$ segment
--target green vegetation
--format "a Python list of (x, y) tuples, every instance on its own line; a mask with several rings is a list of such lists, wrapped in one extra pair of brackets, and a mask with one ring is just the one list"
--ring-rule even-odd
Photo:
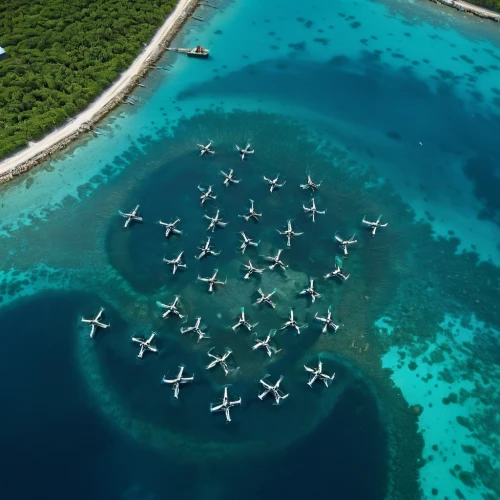
[(9, 57), (0, 62), (0, 159), (25, 146), (29, 140), (37, 140), (85, 108), (127, 68), (171, 12), (178, 0), (11, 0), (0, 3), (0, 46), (4, 47)]
[(470, 3), (483, 7), (495, 10), (500, 11), (500, 0), (465, 0)]

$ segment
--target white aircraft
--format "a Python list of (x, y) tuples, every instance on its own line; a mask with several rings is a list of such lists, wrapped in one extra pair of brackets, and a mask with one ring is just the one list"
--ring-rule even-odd
[(217, 280), (218, 269), (215, 269), (212, 277), (203, 278), (198, 275), (198, 280), (201, 281), (206, 282), (210, 285), (208, 290), (210, 293), (214, 291), (214, 286), (219, 285), (225, 285), (227, 282), (227, 277), (224, 282), (220, 281)]
[(201, 339), (209, 339), (210, 337), (205, 333), (201, 331), (200, 326), (201, 321), (201, 317), (197, 317), (194, 326), (189, 327), (180, 329), (181, 333), (182, 334), (189, 333), (193, 331), (198, 335), (198, 338), (197, 342), (198, 344)]
[(229, 422), (231, 421), (230, 414), (230, 410), (233, 406), (240, 405), (242, 401), (241, 398), (233, 401), (229, 401), (227, 387), (224, 388), (224, 395), (221, 403), (215, 406), (211, 402), (210, 409), (211, 413), (223, 411), (225, 413), (226, 421)]
[(242, 180), (237, 180), (232, 177), (234, 177), (234, 173), (232, 169), (230, 169), (229, 174), (226, 174), (224, 171), (220, 170), (220, 173), (224, 176), (224, 180), (223, 183), (226, 187), (230, 185), (231, 183), (236, 184), (237, 184)]
[(264, 180), (267, 181), (270, 187), (270, 193), (272, 193), (275, 189), (283, 187), (286, 183), (286, 181), (280, 184), (278, 182), (280, 173), (273, 179), (268, 178), (265, 176), (263, 176)]
[(304, 204), (303, 206), (304, 212), (307, 214), (311, 214), (312, 218), (312, 221), (315, 222), (315, 215), (318, 214), (326, 214), (326, 209), (325, 211), (321, 211), (317, 210), (315, 203), (315, 199), (313, 197), (311, 200), (312, 202), (312, 206), (307, 208)]
[(86, 319), (82, 317), (81, 322), (88, 323), (91, 325), (90, 338), (94, 338), (95, 334), (99, 328), (103, 328), (104, 329), (108, 328), (111, 324), (105, 324), (100, 321), (104, 311), (104, 308), (101, 308), (98, 314), (92, 319)]
[(308, 173), (307, 177), (307, 181), (306, 184), (302, 184), (299, 186), (303, 189), (311, 189), (313, 192), (320, 187), (321, 183), (317, 184), (313, 182), (310, 175)]
[(230, 349), (227, 349), (224, 355), (220, 356), (210, 352), (215, 348), (213, 346), (207, 353), (209, 357), (213, 359), (206, 368), (207, 370), (213, 368), (219, 364), (222, 368), (226, 377), (230, 371), (235, 371), (235, 369), (230, 369), (227, 365), (226, 359), (233, 353)]
[(250, 246), (257, 247), (261, 241), (255, 242), (252, 239), (247, 237), (244, 231), (239, 232), (243, 236), (243, 241), (239, 247), (242, 252), (242, 254), (244, 254), (247, 247)]
[(160, 225), (165, 226), (165, 238), (169, 238), (170, 235), (175, 234), (181, 235), (183, 231), (181, 231), (176, 228), (177, 224), (181, 221), (177, 218), (173, 223), (168, 223), (162, 222), (160, 219), (159, 223)]
[(278, 381), (273, 385), (268, 384), (265, 380), (269, 375), (267, 375), (259, 381), (263, 385), (265, 390), (257, 396), (262, 400), (269, 394), (273, 396), (275, 400), (275, 404), (280, 405), (280, 400), (285, 399), (290, 395), (286, 394), (279, 388), (280, 384), (284, 377), (281, 375)]
[(132, 212), (128, 213), (126, 213), (119, 211), (119, 214), (123, 217), (127, 219), (124, 225), (125, 228), (127, 228), (131, 221), (135, 221), (142, 222), (143, 218), (137, 215), (139, 209), (139, 205), (137, 205)]
[(207, 201), (207, 199), (210, 199), (215, 200), (217, 197), (211, 193), (213, 193), (212, 186), (210, 186), (206, 189), (205, 189), (198, 185), (197, 187), (201, 192), (202, 193), (200, 197), (201, 205), (204, 205), (205, 201)]
[(211, 221), (206, 231), (210, 230), (214, 231), (216, 227), (223, 227), (227, 226), (228, 222), (223, 222), (221, 217), (220, 216), (220, 210), (218, 209), (216, 213), (215, 217), (210, 217), (204, 213), (203, 217)]
[(300, 326), (298, 324), (294, 317), (294, 314), (293, 309), (290, 309), (290, 315), (289, 320), (285, 323), (281, 329), (282, 330), (284, 330), (288, 328), (295, 328), (298, 334), (300, 335), (300, 330), (308, 326), (307, 324)]
[(248, 222), (252, 217), (256, 222), (260, 222), (258, 218), (262, 216), (262, 213), (256, 213), (254, 207), (254, 201), (250, 198), (251, 205), (247, 214), (243, 215), (239, 215), (239, 217), (241, 217)]
[(378, 227), (386, 227), (389, 223), (381, 224), (380, 221), (382, 217), (382, 216), (381, 214), (375, 222), (372, 222), (368, 221), (364, 218), (367, 216), (364, 216), (362, 222), (372, 229), (372, 236), (374, 236)]
[(247, 143), (246, 147), (243, 149), (236, 145), (237, 150), (240, 155), (242, 160), (244, 160), (246, 155), (254, 154), (254, 150), (251, 150), (250, 147), (250, 143)]
[(174, 259), (170, 259), (163, 258), (163, 262), (173, 266), (172, 274), (176, 274), (176, 273), (179, 268), (182, 269), (186, 269), (187, 265), (183, 263), (182, 262), (183, 251), (181, 251), (179, 255)]
[(280, 256), (283, 250), (281, 248), (276, 255), (277, 256), (265, 256), (266, 261), (272, 262), (272, 264), (268, 266), (270, 270), (272, 270), (277, 266), (281, 267), (284, 271), (288, 266), (286, 265), (281, 261)]
[(233, 326), (232, 327), (233, 331), (236, 331), (240, 326), (244, 326), (245, 327), (250, 331), (258, 325), (258, 323), (253, 324), (253, 325), (246, 320), (244, 308), (243, 306), (241, 309), (241, 315), (239, 318), (237, 323)]
[(354, 239), (355, 235), (354, 235), (348, 240), (342, 240), (336, 233), (335, 238), (338, 242), (339, 242), (340, 246), (343, 250), (344, 255), (347, 256), (348, 254), (348, 245), (355, 243), (358, 241)]
[(246, 270), (247, 268), (247, 273), (245, 274), (244, 279), (249, 279), (249, 278), (253, 273), (262, 274), (264, 270), (265, 269), (261, 269), (255, 268), (252, 264), (250, 260), (248, 265), (243, 265)]
[(211, 238), (209, 237), (205, 244), (197, 248), (202, 251), (201, 252), (198, 256), (194, 257), (198, 260), (199, 260), (208, 255), (218, 256), (220, 254), (220, 250), (219, 252), (215, 252), (210, 244)]
[(316, 299), (321, 297), (321, 294), (317, 293), (314, 289), (314, 280), (310, 278), (310, 283), (309, 287), (305, 289), (300, 292), (301, 295), (306, 294), (312, 295), (311, 296), (313, 304), (314, 303)]
[(317, 315), (319, 314), (316, 312), (314, 318), (318, 320), (319, 321), (324, 323), (324, 326), (322, 330), (322, 333), (326, 333), (329, 327), (333, 328), (333, 329), (336, 333), (337, 329), (338, 331), (339, 325), (335, 324), (331, 318), (331, 310), (329, 306), (327, 316), (328, 317), (324, 318)]
[(335, 377), (335, 373), (330, 376), (322, 372), (322, 362), (319, 360), (318, 367), (314, 369), (304, 365), (305, 370), (311, 373), (311, 375), (307, 384), (312, 388), (313, 385), (316, 380), (322, 380), (327, 388), (329, 384)]
[(345, 281), (349, 278), (350, 274), (346, 275), (344, 274), (342, 270), (339, 266), (337, 262), (335, 262), (335, 266), (334, 270), (324, 276), (325, 278), (326, 279), (335, 277), (339, 277), (341, 279)]
[(200, 149), (200, 156), (202, 156), (207, 153), (211, 154), (215, 154), (215, 151), (211, 150), (212, 141), (210, 141), (207, 145), (197, 144), (197, 145)]
[(168, 384), (172, 384), (172, 388), (174, 392), (174, 398), (178, 399), (180, 388), (180, 384), (184, 384), (193, 381), (194, 376), (188, 377), (183, 377), (184, 367), (183, 365), (180, 365), (178, 374), (176, 378), (172, 379), (168, 379), (164, 376), (162, 379), (162, 383)]
[(140, 346), (140, 350), (137, 357), (142, 359), (145, 352), (150, 351), (156, 353), (159, 351), (153, 342), (157, 334), (154, 331), (147, 340), (143, 337), (132, 337), (132, 341), (138, 343)]
[(259, 348), (265, 348), (266, 351), (269, 357), (271, 357), (273, 353), (277, 353), (281, 351), (281, 349), (278, 349), (271, 345), (270, 342), (271, 338), (273, 337), (276, 332), (276, 330), (271, 330), (268, 335), (264, 340), (256, 338), (256, 343), (252, 346), (252, 350), (255, 350)]
[(260, 294), (260, 298), (255, 302), (255, 304), (259, 304), (266, 303), (271, 307), (274, 309), (276, 305), (271, 299), (271, 298), (277, 290), (275, 288), (270, 294), (266, 295), (263, 292), (259, 287), (258, 292)]
[(292, 237), (298, 236), (303, 234), (303, 232), (297, 233), (293, 231), (291, 222), (289, 219), (287, 222), (287, 228), (285, 231), (281, 231), (277, 230), (277, 232), (281, 235), (285, 235), (287, 238), (287, 246), (290, 247)]
[(167, 310), (164, 314), (163, 312), (162, 318), (166, 318), (171, 314), (173, 314), (177, 316), (181, 319), (185, 317), (179, 311), (177, 307), (178, 301), (179, 303), (180, 297), (176, 295), (174, 302), (170, 304), (164, 304), (158, 301), (157, 305), (162, 308)]

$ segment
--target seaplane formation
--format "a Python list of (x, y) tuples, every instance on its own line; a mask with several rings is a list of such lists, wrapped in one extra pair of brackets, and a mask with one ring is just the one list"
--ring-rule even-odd
[(382, 216), (381, 214), (375, 222), (371, 222), (367, 220), (366, 221), (366, 216), (363, 216), (363, 218), (362, 223), (366, 225), (370, 228), (371, 228), (372, 236), (374, 236), (378, 227), (385, 227), (389, 224), (388, 223), (382, 224), (380, 222)]
[(212, 186), (208, 186), (207, 190), (198, 185), (197, 187), (201, 192), (200, 201), (202, 206), (208, 200), (216, 200), (217, 196), (216, 197), (213, 193)]
[(273, 310), (276, 306), (276, 305), (271, 299), (271, 297), (275, 294), (276, 290), (275, 288), (271, 293), (266, 295), (262, 290), (263, 289), (259, 288), (258, 292), (260, 296), (255, 303), (256, 304), (260, 304), (265, 303), (269, 305)]
[(264, 256), (264, 257), (267, 261), (272, 262), (272, 264), (268, 266), (270, 270), (274, 270), (276, 266), (279, 266), (281, 269), (285, 270), (288, 266), (283, 263), (280, 258), (281, 254), (283, 250), (279, 249), (277, 254), (274, 256)]
[(270, 193), (272, 193), (276, 189), (282, 188), (286, 183), (286, 181), (282, 182), (283, 183), (278, 183), (280, 174), (279, 174), (273, 179), (271, 179), (265, 176), (263, 176), (264, 179), (268, 184), (270, 188)]
[(162, 383), (168, 384), (172, 385), (172, 389), (174, 392), (174, 398), (178, 399), (180, 389), (180, 385), (190, 382), (194, 380), (194, 376), (188, 377), (184, 377), (183, 375), (185, 367), (182, 365), (180, 365), (178, 375), (173, 379), (168, 379), (164, 376), (162, 379)]
[(261, 348), (265, 349), (269, 357), (281, 351), (281, 349), (278, 349), (270, 343), (271, 339), (277, 331), (275, 330), (271, 330), (265, 339), (256, 339), (255, 344), (252, 346), (252, 350), (255, 350)]
[(353, 235), (350, 239), (346, 240), (344, 240), (336, 234), (335, 238), (339, 243), (340, 246), (343, 250), (344, 255), (347, 256), (348, 254), (348, 246), (354, 243), (357, 243), (357, 240), (354, 239), (356, 235)]
[(331, 309), (329, 306), (328, 310), (327, 315), (326, 317), (322, 317), (318, 316), (318, 314), (316, 311), (314, 318), (324, 324), (322, 331), (322, 333), (326, 333), (328, 329), (328, 327), (331, 327), (334, 331), (335, 333), (338, 329), (340, 325), (335, 324), (333, 320), (332, 319)]
[(179, 302), (180, 298), (179, 296), (175, 296), (175, 297), (174, 301), (170, 304), (164, 304), (158, 301), (157, 304), (160, 307), (167, 310), (162, 314), (162, 318), (165, 319), (171, 314), (172, 314), (180, 318), (184, 318), (184, 315), (180, 313), (177, 306)]
[(247, 237), (244, 231), (241, 231), (240, 233), (243, 239), (243, 241), (240, 246), (239, 248), (242, 252), (242, 254), (244, 254), (247, 247), (250, 246), (256, 247), (259, 245), (260, 241), (256, 242), (254, 242), (251, 238)]
[(137, 215), (140, 205), (137, 205), (134, 209), (134, 210), (129, 213), (125, 213), (119, 210), (119, 214), (126, 219), (125, 224), (124, 222), (124, 227), (127, 228), (132, 221), (137, 222), (143, 222), (143, 218)]
[(210, 410), (212, 413), (217, 412), (225, 412), (226, 422), (231, 422), (230, 411), (231, 408), (237, 405), (241, 405), (242, 400), (243, 399), (239, 398), (233, 401), (229, 401), (228, 391), (228, 387), (224, 387), (224, 394), (221, 402), (215, 405), (213, 404), (210, 405)]
[(220, 169), (220, 173), (224, 176), (224, 180), (223, 183), (226, 187), (232, 184), (238, 184), (241, 180), (234, 179), (234, 172), (231, 168), (228, 174), (221, 170)]
[(255, 268), (249, 259), (249, 264), (247, 265), (243, 264), (243, 266), (247, 271), (247, 272), (244, 277), (244, 279), (249, 279), (250, 276), (255, 273), (260, 274), (264, 273), (264, 269)]
[(327, 210), (321, 211), (317, 210), (315, 203), (315, 199), (313, 198), (311, 199), (312, 205), (311, 207), (307, 207), (303, 205), (304, 212), (312, 217), (312, 221), (315, 222), (315, 215), (318, 214), (325, 214)]
[(227, 226), (228, 222), (224, 222), (221, 217), (220, 215), (220, 211), (218, 208), (214, 217), (211, 217), (206, 214), (202, 216), (211, 222), (210, 223), (207, 229), (207, 231), (211, 230), (213, 233), (215, 229), (217, 227), (223, 227)]
[(300, 292), (300, 295), (309, 294), (311, 297), (313, 303), (315, 302), (316, 298), (320, 298), (322, 294), (320, 294), (314, 290), (314, 280), (310, 278), (310, 283), (308, 288), (305, 289)]
[(132, 337), (132, 341), (140, 345), (140, 350), (137, 357), (142, 359), (145, 352), (150, 352), (157, 353), (158, 349), (154, 343), (154, 339), (156, 338), (156, 333), (152, 332), (149, 338), (141, 337)]
[(285, 394), (281, 388), (280, 390), (280, 385), (284, 377), (281, 375), (277, 382), (274, 385), (268, 384), (265, 379), (270, 375), (266, 375), (260, 380), (260, 384), (262, 384), (264, 388), (264, 391), (258, 395), (259, 399), (263, 400), (269, 393), (275, 400), (275, 404), (279, 405), (281, 400), (286, 399), (290, 394)]
[(195, 257), (197, 260), (201, 260), (202, 258), (207, 256), (210, 255), (217, 256), (221, 253), (219, 252), (215, 252), (213, 249), (213, 245), (212, 247), (210, 243), (212, 238), (208, 237), (207, 241), (201, 246), (197, 248), (202, 252), (197, 256)]
[(300, 184), (300, 187), (303, 189), (309, 189), (314, 192), (316, 190), (320, 187), (321, 183), (314, 183), (311, 178), (310, 174), (308, 174), (307, 177), (307, 182), (304, 184)]
[(184, 251), (181, 251), (178, 256), (174, 259), (166, 259), (164, 256), (163, 261), (167, 264), (173, 266), (172, 273), (173, 274), (175, 275), (178, 269), (186, 269), (187, 265), (182, 262), (182, 258)]
[(300, 329), (305, 328), (309, 325), (306, 324), (302, 326), (299, 326), (295, 318), (294, 317), (294, 313), (292, 308), (290, 308), (290, 313), (289, 320), (286, 322), (284, 324), (281, 328), (281, 330), (284, 330), (290, 328), (295, 328), (295, 329), (300, 336)]
[(235, 369), (230, 369), (227, 364), (226, 360), (232, 353), (231, 349), (227, 349), (225, 353), (221, 356), (216, 354), (212, 354), (213, 347), (206, 353), (212, 360), (206, 368), (208, 370), (213, 368), (220, 364), (226, 377), (231, 371), (235, 371)]
[(249, 331), (250, 331), (258, 325), (258, 323), (253, 324), (253, 325), (248, 322), (246, 318), (245, 313), (244, 307), (241, 308), (241, 313), (238, 319), (238, 321), (233, 327), (232, 325), (232, 330), (235, 331), (241, 326), (244, 326)]
[(182, 335), (183, 334), (193, 332), (197, 334), (198, 337), (197, 342), (198, 344), (201, 339), (208, 339), (210, 338), (206, 333), (201, 330), (200, 326), (202, 318), (201, 317), (197, 317), (194, 325), (186, 328), (182, 328), (182, 326), (180, 330)]
[(320, 360), (317, 368), (311, 368), (305, 365), (304, 366), (305, 370), (311, 374), (309, 380), (306, 384), (312, 388), (315, 381), (318, 380), (323, 381), (326, 387), (328, 387), (335, 377), (335, 373), (328, 375), (322, 371), (323, 366)]
[(214, 274), (210, 277), (203, 278), (198, 275), (198, 280), (201, 281), (205, 282), (209, 284), (208, 292), (210, 293), (213, 292), (215, 286), (220, 285), (225, 285), (227, 282), (227, 277), (224, 282), (217, 280), (218, 270), (219, 269), (214, 269)]
[(210, 141), (207, 145), (197, 144), (197, 145), (200, 149), (200, 156), (202, 156), (206, 154), (215, 154), (215, 151), (212, 150), (211, 147), (213, 141)]
[(174, 222), (170, 223), (166, 223), (161, 221), (160, 219), (159, 224), (165, 227), (165, 236), (167, 239), (173, 234), (181, 235), (182, 231), (176, 228), (177, 224), (181, 221), (178, 217)]
[(290, 220), (288, 220), (287, 223), (287, 228), (285, 231), (281, 231), (277, 230), (277, 232), (281, 235), (282, 235), (286, 236), (287, 240), (287, 246), (290, 247), (291, 245), (291, 240), (293, 237), (303, 235), (303, 231), (298, 233), (293, 231), (292, 225)]
[(342, 270), (336, 261), (334, 265), (334, 270), (326, 274), (324, 277), (326, 279), (337, 277), (344, 281), (348, 279), (350, 275), (350, 274), (346, 275)]
[(247, 214), (241, 215), (238, 216), (241, 217), (246, 221), (248, 222), (251, 218), (255, 220), (257, 222), (259, 222), (259, 217), (261, 217), (263, 213), (257, 213), (254, 208), (254, 200), (250, 199), (251, 206), (248, 210)]
[(104, 312), (104, 308), (101, 308), (99, 312), (95, 317), (91, 319), (81, 318), (81, 322), (87, 323), (91, 325), (90, 336), (90, 338), (94, 338), (94, 337), (96, 333), (99, 328), (105, 329), (109, 327), (111, 325), (109, 324), (105, 324), (100, 321), (102, 317)]
[(251, 146), (250, 143), (247, 143), (246, 147), (243, 149), (236, 145), (236, 148), (241, 158), (241, 160), (245, 160), (245, 156), (249, 155), (254, 154), (254, 150), (250, 149)]

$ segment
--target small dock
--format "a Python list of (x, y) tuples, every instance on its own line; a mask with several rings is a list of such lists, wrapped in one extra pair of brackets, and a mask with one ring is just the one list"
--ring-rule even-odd
[(207, 58), (209, 55), (209, 50), (199, 45), (198, 46), (192, 49), (188, 48), (181, 48), (167, 47), (166, 50), (174, 52), (183, 53), (187, 54), (189, 56), (187, 57)]
[(482, 18), (492, 20), (496, 22), (500, 22), (500, 13), (489, 9), (485, 8), (460, 0), (432, 0), (433, 2), (452, 7), (459, 11), (470, 13)]

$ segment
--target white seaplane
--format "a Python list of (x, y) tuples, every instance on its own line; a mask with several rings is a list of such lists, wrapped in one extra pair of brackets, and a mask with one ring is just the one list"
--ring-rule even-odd
[(315, 204), (315, 199), (313, 198), (311, 199), (312, 205), (311, 207), (307, 207), (303, 205), (304, 212), (312, 217), (312, 221), (315, 222), (315, 215), (318, 214), (325, 214), (327, 210), (321, 211), (317, 210), (317, 208)]
[(335, 377), (335, 373), (328, 375), (322, 371), (323, 366), (320, 360), (317, 368), (311, 368), (305, 365), (304, 366), (305, 370), (311, 374), (311, 375), (307, 384), (312, 388), (315, 381), (318, 380), (323, 381), (326, 387), (329, 387), (329, 384), (333, 381)]
[(285, 394), (279, 386), (283, 379), (283, 375), (281, 375), (278, 381), (273, 385), (269, 384), (264, 380), (270, 375), (266, 375), (259, 381), (264, 387), (264, 391), (258, 395), (259, 399), (263, 400), (270, 393), (275, 400), (275, 404), (280, 405), (280, 400), (285, 399), (289, 396), (289, 394)]
[(303, 189), (311, 189), (313, 192), (320, 187), (321, 183), (314, 183), (311, 178), (310, 174), (308, 174), (307, 177), (307, 182), (304, 184), (300, 184), (300, 187)]
[(259, 217), (261, 217), (263, 213), (257, 213), (254, 208), (254, 200), (250, 199), (249, 202), (250, 200), (251, 205), (247, 213), (247, 214), (237, 216), (244, 218), (244, 220), (248, 222), (252, 217), (256, 222), (259, 222)]
[(239, 232), (243, 238), (243, 242), (241, 244), (239, 248), (242, 252), (242, 254), (244, 254), (247, 247), (250, 246), (256, 247), (260, 244), (260, 239), (258, 242), (254, 242), (251, 238), (247, 237), (244, 231)]
[(281, 235), (285, 235), (287, 238), (287, 246), (290, 247), (291, 245), (291, 240), (293, 237), (303, 235), (303, 231), (298, 233), (293, 231), (292, 225), (290, 220), (288, 220), (287, 223), (287, 229), (284, 231), (279, 231), (277, 228), (277, 232)]
[(349, 278), (350, 274), (346, 275), (342, 270), (342, 269), (336, 261), (334, 265), (334, 270), (326, 274), (324, 277), (326, 279), (337, 277), (345, 281)]
[(213, 141), (210, 141), (207, 145), (197, 144), (197, 145), (200, 149), (200, 156), (204, 156), (203, 155), (208, 153), (211, 154), (215, 154), (215, 151), (212, 150), (211, 147)]
[(150, 352), (157, 353), (158, 350), (154, 343), (154, 340), (156, 336), (156, 332), (152, 332), (149, 338), (147, 339), (144, 337), (132, 337), (132, 341), (140, 345), (140, 350), (137, 357), (142, 359), (145, 352)]
[(201, 252), (198, 256), (194, 257), (198, 260), (202, 259), (204, 257), (210, 255), (217, 256), (221, 253), (220, 252), (216, 252), (213, 250), (213, 246), (210, 245), (211, 239), (209, 236), (208, 239), (202, 246), (198, 247), (198, 248)]
[(124, 226), (126, 228), (128, 227), (131, 221), (142, 222), (143, 222), (143, 218), (137, 215), (140, 206), (138, 204), (131, 213), (126, 213), (119, 211), (119, 214), (126, 219)]
[(289, 319), (281, 328), (281, 330), (284, 330), (288, 328), (295, 328), (298, 334), (300, 335), (300, 329), (305, 328), (309, 325), (306, 324), (300, 327), (294, 317), (294, 313), (292, 308), (290, 308), (290, 315)]
[(231, 184), (238, 184), (241, 180), (234, 179), (234, 172), (231, 168), (228, 174), (221, 170), (220, 169), (220, 173), (224, 176), (224, 180), (223, 183), (226, 187), (230, 185)]
[(180, 296), (175, 296), (175, 297), (174, 301), (170, 304), (165, 304), (158, 301), (157, 300), (157, 305), (162, 308), (167, 310), (162, 314), (162, 318), (165, 319), (171, 314), (175, 315), (180, 318), (184, 318), (184, 315), (180, 313), (177, 306), (179, 302), (180, 298)]
[(260, 296), (255, 303), (255, 305), (258, 304), (266, 303), (267, 304), (274, 309), (276, 305), (271, 299), (271, 297), (275, 294), (276, 290), (275, 288), (270, 294), (265, 295), (263, 291), (259, 287), (258, 292)]
[(198, 335), (198, 339), (197, 342), (198, 344), (201, 339), (208, 339), (210, 338), (206, 333), (201, 330), (200, 326), (202, 318), (201, 317), (197, 317), (194, 325), (186, 328), (182, 328), (182, 326), (180, 330), (182, 335), (183, 334), (193, 332), (194, 332)]
[(331, 317), (332, 317), (331, 310), (330, 306), (328, 309), (327, 315), (326, 317), (322, 317), (318, 316), (318, 314), (316, 311), (314, 318), (324, 324), (322, 331), (322, 333), (327, 333), (328, 327), (334, 328), (333, 329), (335, 333), (339, 329), (339, 325), (335, 324)]
[(265, 176), (263, 176), (264, 180), (267, 181), (267, 182), (270, 187), (270, 193), (272, 193), (276, 189), (282, 188), (286, 183), (286, 181), (282, 182), (281, 184), (279, 183), (278, 182), (280, 174), (279, 174), (273, 179), (268, 178)]
[(90, 338), (94, 338), (94, 337), (96, 333), (99, 328), (105, 329), (111, 326), (109, 325), (111, 324), (105, 324), (100, 321), (102, 317), (105, 308), (101, 308), (99, 312), (95, 317), (91, 319), (81, 318), (81, 322), (87, 323), (91, 325)]
[(212, 230), (213, 233), (216, 227), (223, 227), (227, 226), (228, 222), (224, 222), (220, 216), (220, 211), (218, 208), (214, 217), (211, 217), (205, 214), (204, 213), (203, 217), (211, 221), (207, 229), (207, 231)]
[(181, 221), (178, 217), (174, 222), (170, 223), (166, 223), (161, 221), (160, 219), (159, 224), (165, 227), (165, 237), (168, 239), (172, 234), (176, 234), (181, 235), (182, 231), (176, 228), (177, 224)]
[(210, 293), (213, 292), (215, 286), (218, 285), (225, 285), (227, 282), (227, 277), (224, 282), (220, 281), (217, 280), (218, 270), (219, 269), (214, 269), (214, 274), (210, 277), (202, 278), (199, 274), (197, 280), (205, 282), (209, 284), (208, 292)]
[(214, 348), (212, 347), (207, 354), (213, 360), (206, 367), (207, 370), (211, 369), (219, 365), (221, 366), (226, 377), (231, 371), (236, 371), (237, 369), (232, 369), (228, 367), (226, 360), (232, 353), (231, 349), (227, 349), (224, 355), (220, 356), (211, 352)]
[(354, 235), (348, 240), (344, 240), (336, 234), (335, 235), (335, 239), (339, 242), (340, 246), (343, 250), (344, 255), (347, 256), (348, 254), (348, 246), (354, 243), (357, 243), (357, 240), (354, 239), (356, 235)]
[(372, 236), (374, 236), (378, 227), (385, 227), (389, 224), (388, 223), (382, 224), (380, 222), (382, 216), (381, 214), (375, 222), (371, 222), (365, 219), (366, 216), (363, 217), (362, 223), (366, 224), (372, 231)]
[(200, 192), (202, 193), (200, 197), (201, 206), (202, 205), (204, 205), (205, 201), (210, 200), (216, 200), (217, 196), (213, 194), (212, 186), (208, 186), (207, 190), (198, 185), (197, 187)]
[(174, 398), (178, 399), (180, 388), (180, 384), (184, 384), (190, 382), (194, 380), (194, 376), (188, 377), (183, 377), (185, 367), (182, 365), (180, 365), (178, 375), (173, 379), (167, 379), (164, 375), (162, 379), (162, 383), (168, 384), (172, 384), (172, 389), (174, 392)]
[(320, 294), (314, 290), (314, 280), (310, 278), (310, 283), (308, 288), (305, 289), (300, 292), (300, 295), (308, 294), (311, 296), (312, 302), (313, 303), (315, 302), (316, 298), (320, 298), (322, 294)]
[(280, 258), (283, 249), (279, 249), (277, 254), (274, 256), (264, 256), (264, 257), (267, 261), (272, 262), (272, 264), (268, 266), (270, 270), (272, 270), (277, 266), (281, 267), (284, 271), (288, 266), (283, 263)]
[(176, 274), (177, 270), (180, 269), (186, 269), (187, 265), (182, 262), (182, 258), (184, 251), (181, 251), (178, 256), (174, 259), (166, 259), (164, 256), (163, 260), (166, 264), (171, 265), (173, 266), (172, 273), (172, 274)]
[(247, 265), (244, 264), (243, 266), (246, 270), (247, 268), (247, 273), (245, 274), (244, 279), (249, 279), (249, 278), (253, 273), (262, 274), (264, 271), (264, 269), (255, 268), (249, 259), (249, 264)]
[(226, 422), (231, 422), (230, 411), (232, 407), (237, 405), (241, 405), (242, 399), (240, 398), (234, 401), (230, 401), (228, 395), (228, 387), (224, 387), (224, 394), (223, 398), (219, 404), (215, 405), (211, 403), (210, 408), (210, 412), (225, 412)]
[(249, 331), (250, 331), (258, 325), (258, 323), (252, 324), (254, 325), (251, 324), (246, 320), (244, 307), (240, 308), (241, 314), (239, 318), (238, 317), (238, 321), (233, 327), (232, 325), (232, 330), (235, 331), (241, 326), (244, 326)]
[(266, 351), (269, 357), (271, 357), (273, 353), (275, 354), (281, 351), (281, 349), (278, 349), (272, 345), (271, 344), (270, 342), (272, 337), (274, 337), (276, 330), (271, 330), (268, 335), (265, 339), (256, 339), (256, 343), (252, 346), (252, 350), (255, 350), (260, 348), (264, 348)]
[(236, 148), (242, 160), (245, 160), (245, 156), (247, 155), (254, 154), (254, 150), (250, 149), (251, 146), (250, 143), (247, 143), (246, 147), (243, 149), (236, 145)]

